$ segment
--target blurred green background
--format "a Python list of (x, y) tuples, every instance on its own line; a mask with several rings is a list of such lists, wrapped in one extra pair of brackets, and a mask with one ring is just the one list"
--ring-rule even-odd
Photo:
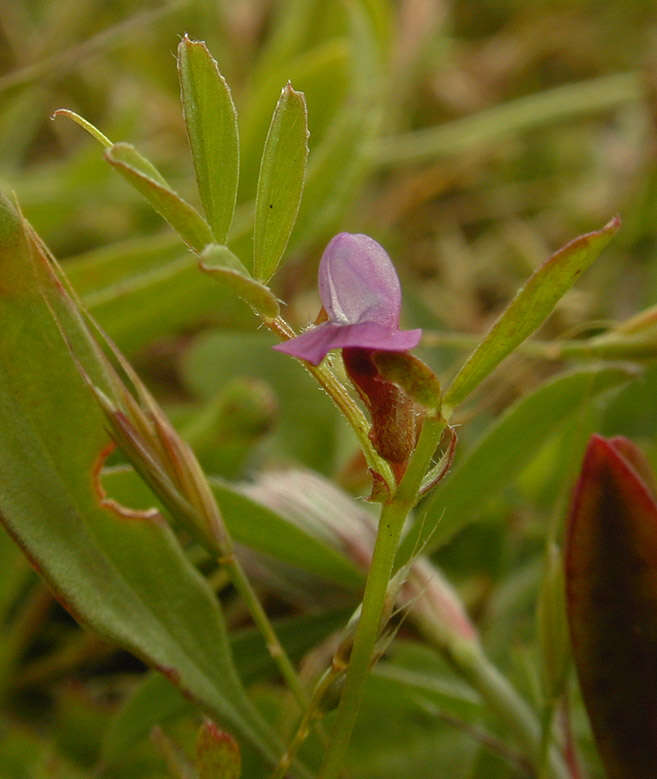
[[(272, 283), (290, 322), (303, 327), (317, 315), (316, 268), (324, 244), (338, 230), (369, 233), (386, 246), (405, 287), (404, 324), (426, 328), (421, 354), (446, 379), (530, 272), (563, 243), (620, 213), (624, 226), (610, 248), (561, 304), (539, 335), (545, 340), (587, 336), (657, 302), (657, 8), (653, 2), (447, 0), (331, 0), (182, 0), (170, 3), (87, 0), (0, 0), (0, 185), (15, 191), (26, 215), (59, 259), (84, 302), (130, 358), (195, 446), (208, 471), (232, 479), (250, 478), (262, 467), (300, 464), (352, 485), (354, 442), (327, 402), (295, 363), (273, 352), (250, 311), (197, 271), (192, 256), (145, 202), (106, 164), (99, 146), (72, 123), (50, 115), (63, 106), (88, 118), (114, 141), (133, 142), (189, 201), (198, 203), (180, 104), (174, 51), (182, 34), (206, 41), (231, 87), (238, 108), (242, 148), (240, 196), (230, 244), (239, 256), (250, 251), (252, 207), (262, 145), (279, 91), (288, 79), (307, 96), (310, 130), (310, 163), (304, 205), (285, 261)], [(1, 776), (86, 776), (97, 759), (100, 733), (140, 667), (79, 631), (36, 582), (18, 552), (3, 538), (0, 595), (0, 614), (10, 629), (6, 714), (0, 714)], [(521, 685), (531, 693), (532, 613), (545, 526), (564, 496), (566, 432), (557, 431), (536, 457), (481, 510), (487, 518), (441, 553), (441, 562), (457, 581), (494, 655), (504, 658), (509, 631), (518, 638), (511, 662)], [(458, 418), (462, 452), (514, 400), (566, 365), (518, 354), (490, 379)], [(644, 376), (607, 403), (596, 420), (601, 432), (631, 434), (657, 462), (656, 370), (649, 366)], [(435, 742), (433, 722), (415, 712), (417, 728), (408, 728), (419, 770), (444, 753), (453, 777), (510, 775), (446, 741)], [(379, 754), (380, 767), (363, 757), (362, 777), (404, 776), (410, 763), (394, 768)], [(382, 705), (374, 690), (356, 743), (369, 755), (367, 718)], [(157, 776), (150, 753), (120, 776)], [(39, 737), (24, 723), (39, 722)]]
[[(48, 119), (55, 108), (68, 107), (90, 119), (113, 140), (129, 140), (154, 161), (182, 194), (197, 203), (180, 106), (174, 53), (181, 34), (205, 40), (232, 87), (239, 112), (242, 146), (240, 204), (232, 242), (238, 254), (250, 251), (250, 210), (265, 132), (280, 89), (288, 78), (306, 94), (309, 107), (311, 162), (318, 170), (307, 186), (306, 203), (285, 265), (273, 283), (293, 323), (304, 324), (316, 316), (315, 268), (324, 243), (338, 229), (367, 232), (385, 244), (399, 269), (406, 291), (407, 322), (457, 333), (479, 334), (533, 268), (566, 241), (620, 213), (625, 225), (613, 248), (560, 307), (544, 336), (580, 334), (587, 323), (620, 319), (655, 301), (655, 113), (657, 12), (651, 3), (512, 3), (362, 0), (374, 39), (350, 22), (347, 2), (316, 3), (311, 0), (165, 3), (22, 2), (1, 5), (0, 181), (15, 190), (29, 219), (69, 270), (73, 283), (93, 312), (130, 356), (151, 354), (168, 381), (179, 350), (172, 337), (193, 335), (212, 323), (253, 332), (251, 313), (190, 272), (182, 246), (151, 210), (104, 162), (97, 146), (70, 121)], [(484, 402), (508, 401), (510, 393), (532, 381), (525, 365), (507, 373)], [(427, 357), (443, 370), (463, 351), (437, 354)]]

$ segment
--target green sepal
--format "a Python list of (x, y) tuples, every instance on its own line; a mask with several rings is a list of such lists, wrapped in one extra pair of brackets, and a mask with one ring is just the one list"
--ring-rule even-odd
[(213, 244), (208, 246), (202, 253), (200, 266), (203, 271), (208, 273), (220, 283), (229, 288), (239, 297), (249, 304), (259, 313), (268, 318), (272, 319), (278, 316), (280, 312), (278, 300), (270, 289), (265, 285), (253, 278), (237, 256), (232, 253), (228, 247)]
[(381, 376), (387, 381), (395, 383), (403, 389), (406, 394), (416, 402), (428, 409), (437, 410), (440, 406), (441, 391), (439, 380), (429, 366), (417, 357), (405, 352), (393, 352), (379, 351), (373, 353), (373, 360)]

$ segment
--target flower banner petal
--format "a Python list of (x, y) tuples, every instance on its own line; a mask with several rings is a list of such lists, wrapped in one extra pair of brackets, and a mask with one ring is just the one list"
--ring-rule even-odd
[(331, 321), (341, 324), (354, 324), (368, 321), (390, 328), (398, 328), (401, 305), (401, 288), (395, 269), (388, 255), (381, 245), (367, 235), (359, 234), (340, 233), (331, 240), (324, 252), (319, 267), (319, 290), (321, 299)]

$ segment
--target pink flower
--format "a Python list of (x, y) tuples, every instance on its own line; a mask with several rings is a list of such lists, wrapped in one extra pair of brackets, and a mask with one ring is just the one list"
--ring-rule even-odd
[(320, 298), (328, 317), (327, 321), (296, 337), (272, 348), (317, 365), (332, 348), (359, 348), (364, 350), (403, 352), (415, 347), (420, 340), (422, 331), (418, 329), (404, 331), (399, 329), (401, 305), (401, 287), (394, 267), (384, 248), (371, 238), (363, 234), (340, 233), (330, 241), (323, 254), (320, 264), (318, 277)]

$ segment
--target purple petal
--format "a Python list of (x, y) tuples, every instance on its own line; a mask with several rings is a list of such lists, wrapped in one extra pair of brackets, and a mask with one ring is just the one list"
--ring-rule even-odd
[(355, 324), (365, 322), (374, 322), (390, 329), (398, 327), (401, 307), (401, 288), (394, 266), (383, 247), (367, 235), (361, 234), (340, 233), (331, 240), (324, 251), (319, 268), (319, 291), (322, 302), (331, 322), (339, 324)]
[(366, 322), (349, 325), (342, 325), (331, 322), (327, 322), (283, 343), (275, 345), (274, 349), (318, 365), (329, 350), (336, 348), (356, 347), (381, 351), (406, 351), (418, 345), (422, 333), (420, 329), (401, 331), (395, 328), (386, 327), (374, 322)]

